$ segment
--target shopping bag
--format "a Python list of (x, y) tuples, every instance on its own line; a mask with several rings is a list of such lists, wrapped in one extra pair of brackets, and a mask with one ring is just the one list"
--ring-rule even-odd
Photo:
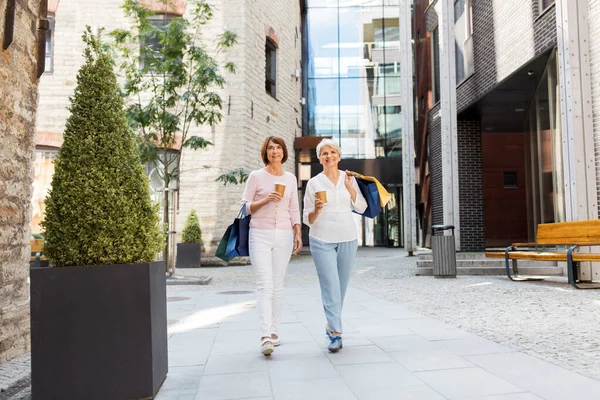
[(226, 255), (227, 245), (229, 240), (230, 234), (231, 236), (232, 225), (229, 225), (224, 234), (217, 247), (215, 255), (220, 259), (226, 262), (228, 262), (235, 258), (234, 256), (228, 256)]
[(368, 205), (367, 209), (362, 213), (357, 213), (370, 218), (373, 218), (382, 212), (383, 206), (384, 208), (391, 198), (391, 196), (383, 186), (376, 178), (369, 176), (365, 176), (352, 171), (347, 171), (346, 173), (355, 177), (360, 190)]
[[(249, 226), (251, 218), (251, 215), (246, 215), (246, 203), (241, 208), (240, 212), (233, 222), (227, 229), (218, 246), (216, 256), (224, 261), (229, 262), (234, 258), (240, 256), (249, 256)], [(222, 250), (219, 252), (219, 247)]]
[(380, 199), (377, 186), (375, 182), (370, 182), (364, 179), (360, 178), (355, 178), (357, 182), (359, 188), (368, 205), (366, 209), (363, 213), (354, 212), (358, 214), (362, 215), (366, 217), (373, 218), (382, 212), (382, 208), (380, 203)]

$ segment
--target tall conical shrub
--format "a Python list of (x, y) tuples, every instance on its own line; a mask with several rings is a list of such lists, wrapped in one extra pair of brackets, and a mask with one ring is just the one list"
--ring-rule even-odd
[(202, 234), (198, 217), (195, 210), (191, 210), (191, 211), (187, 218), (182, 234), (182, 243), (201, 243), (202, 238)]
[(151, 204), (148, 181), (141, 163), (134, 136), (128, 125), (111, 58), (106, 52), (99, 38), (88, 26), (83, 36), (86, 47), (84, 51), (84, 63), (77, 74), (77, 86), (71, 99), (70, 116), (67, 121), (63, 144), (56, 159), (51, 191), (46, 201), (46, 215), (42, 224), (46, 241), (44, 251), (49, 260), (57, 267), (132, 263), (153, 261), (157, 253), (161, 250), (162, 238), (156, 207)]

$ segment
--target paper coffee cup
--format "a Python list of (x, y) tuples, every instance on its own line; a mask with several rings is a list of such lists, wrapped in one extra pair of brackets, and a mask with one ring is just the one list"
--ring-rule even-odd
[(286, 186), (286, 185), (278, 183), (276, 183), (275, 186), (275, 191), (277, 192), (283, 197), (285, 192)]
[(319, 199), (325, 203), (327, 203), (327, 198), (326, 191), (319, 191), (315, 193), (316, 198)]

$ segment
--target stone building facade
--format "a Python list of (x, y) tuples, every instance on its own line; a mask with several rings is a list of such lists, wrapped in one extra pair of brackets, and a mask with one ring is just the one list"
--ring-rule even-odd
[[(215, 144), (204, 151), (184, 151), (180, 187), (179, 210), (177, 226), (180, 231), (190, 210), (197, 209), (203, 234), (203, 239), (208, 252), (214, 253), (214, 246), (239, 211), (243, 186), (228, 186), (214, 182), (215, 178), (225, 171), (237, 168), (252, 170), (263, 167), (260, 154), (261, 145), (266, 137), (272, 135), (284, 137), (287, 145), (289, 157), (284, 167), (290, 172), (295, 173), (294, 138), (301, 135), (302, 107), (299, 101), (301, 97), (301, 80), (291, 75), (301, 68), (300, 5), (299, 0), (262, 0), (256, 1), (237, 0), (227, 2), (227, 6), (219, 9), (211, 26), (215, 33), (224, 26), (238, 34), (238, 44), (227, 56), (228, 61), (235, 62), (237, 69), (236, 75), (227, 75), (228, 84), (222, 95), (224, 102), (224, 121), (212, 132), (206, 129), (202, 134)], [(267, 38), (277, 45), (276, 97), (271, 96), (265, 89), (265, 70), (266, 64), (265, 49)], [(205, 170), (204, 165), (212, 166)]]
[[(233, 169), (243, 168), (247, 171), (262, 167), (259, 148), (266, 136), (275, 135), (285, 137), (290, 156), (285, 166), (288, 171), (295, 172), (293, 143), (295, 136), (301, 136), (301, 82), (295, 71), (301, 69), (301, 43), (300, 36), (301, 10), (299, 0), (232, 0), (225, 3), (215, 2), (213, 20), (203, 29), (203, 37), (208, 42), (225, 28), (238, 34), (238, 43), (230, 50), (219, 55), (220, 60), (235, 63), (237, 70), (235, 74), (224, 73), (228, 84), (220, 93), (223, 100), (223, 121), (212, 129), (208, 127), (192, 128), (188, 134), (202, 136), (215, 145), (199, 151), (183, 150), (178, 200), (176, 210), (176, 230), (178, 239), (190, 209), (195, 209), (199, 217), (206, 250), (211, 254), (227, 226), (238, 212), (243, 186), (227, 185), (214, 181), (218, 176)], [(107, 32), (130, 25), (120, 8), (122, 0), (59, 0), (51, 10), (53, 32), (47, 47), (51, 50), (51, 66), (40, 80), (40, 110), (37, 122), (38, 137), (36, 178), (44, 182), (34, 197), (34, 222), (31, 229), (43, 214), (43, 200), (49, 184), (47, 176), (51, 176), (51, 162), (61, 142), (61, 137), (68, 114), (69, 97), (75, 86), (76, 73), (82, 61), (81, 52), (84, 46), (80, 36), (86, 25), (105, 28)], [(276, 47), (276, 93), (273, 97), (265, 88), (266, 46), (268, 41)], [(175, 3), (184, 15), (192, 9), (194, 0), (179, 0)], [(162, 196), (156, 192), (156, 201)]]
[[(0, 123), (0, 207), (0, 363), (10, 360), (28, 351), (30, 347), (28, 285), (30, 233), (29, 224), (31, 210), (30, 201), (32, 190), (32, 179), (36, 112), (37, 102), (38, 20), (40, 16), (40, 0), (16, 0), (15, 5), (12, 43), (5, 49), (0, 47)], [(0, 25), (0, 41), (4, 42), (9, 34), (4, 21)], [(0, 11), (2, 16), (7, 15), (7, 2), (3, 2)]]

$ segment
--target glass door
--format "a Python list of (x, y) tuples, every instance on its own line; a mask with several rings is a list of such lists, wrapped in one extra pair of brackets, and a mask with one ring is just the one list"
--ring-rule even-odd
[(402, 203), (402, 195), (401, 186), (389, 185), (387, 189), (391, 196), (392, 196), (386, 208), (385, 212), (387, 240), (386, 247), (403, 247), (403, 226)]

